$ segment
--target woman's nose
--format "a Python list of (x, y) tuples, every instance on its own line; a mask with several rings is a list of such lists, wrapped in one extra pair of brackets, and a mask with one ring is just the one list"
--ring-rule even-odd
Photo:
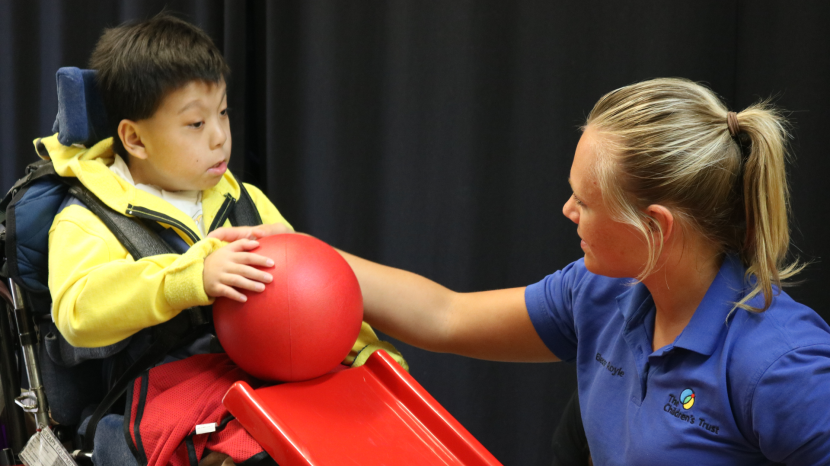
[(562, 211), (565, 216), (575, 223), (579, 225), (579, 214), (573, 194), (564, 205)]

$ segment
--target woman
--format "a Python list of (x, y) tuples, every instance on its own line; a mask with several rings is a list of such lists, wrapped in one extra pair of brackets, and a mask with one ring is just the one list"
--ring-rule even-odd
[(415, 274), (378, 265), (346, 254), (364, 289), (365, 320), (390, 335), (425, 349), (501, 361), (576, 361), (580, 404), (594, 464), (660, 465), (671, 464), (827, 464), (830, 454), (830, 329), (814, 311), (796, 303), (780, 289), (781, 283), (801, 268), (785, 262), (789, 241), (785, 165), (785, 120), (769, 105), (759, 104), (732, 114), (709, 89), (684, 79), (657, 79), (623, 87), (602, 97), (590, 114), (575, 153), (569, 179), (573, 192), (562, 212), (576, 224), (585, 257), (527, 288), (458, 294)]
[[(757, 104), (735, 115), (707, 88), (683, 79), (657, 79), (623, 87), (602, 97), (589, 115), (575, 153), (569, 179), (573, 192), (562, 211), (577, 227), (585, 257), (529, 287), (473, 293), (455, 293), (418, 275), (372, 263), (344, 253), (357, 275), (364, 294), (365, 320), (385, 333), (425, 349), (499, 361), (576, 361), (579, 403), (594, 465), (738, 464), (830, 465), (830, 327), (814, 312), (780, 291), (781, 281), (795, 274), (801, 267), (784, 263), (789, 242), (785, 164), (785, 120), (767, 104)], [(219, 232), (230, 239), (251, 233)], [(274, 233), (279, 229), (260, 228), (254, 235)]]

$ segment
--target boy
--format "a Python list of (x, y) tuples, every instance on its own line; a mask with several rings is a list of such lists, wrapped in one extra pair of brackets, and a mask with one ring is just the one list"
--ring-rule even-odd
[[(227, 210), (247, 190), (265, 225), (252, 230), (255, 237), (292, 230), (290, 226), (260, 189), (239, 183), (227, 170), (231, 146), (225, 79), (229, 70), (220, 52), (202, 30), (164, 13), (144, 22), (122, 25), (104, 32), (91, 57), (91, 67), (98, 70), (98, 79), (113, 136), (90, 148), (61, 146), (55, 136), (41, 140), (60, 176), (75, 177), (113, 210), (141, 218), (182, 254), (165, 254), (134, 260), (100, 219), (78, 202), (70, 202), (55, 218), (49, 237), (49, 286), (53, 300), (52, 316), (62, 336), (74, 347), (146, 347), (145, 329), (170, 320), (187, 307), (210, 305), (216, 296), (245, 301), (242, 291), (259, 292), (273, 277), (253, 266), (272, 266), (272, 260), (250, 252), (258, 243), (248, 237), (227, 244), (207, 234), (227, 223)], [(272, 460), (221, 406), (221, 396), (236, 379), (260, 385), (233, 365), (217, 348), (213, 335), (205, 334), (167, 356), (164, 363), (143, 374), (128, 393), (124, 425), (127, 445), (97, 445), (95, 454), (99, 465), (130, 449), (141, 463), (153, 464), (234, 464), (274, 464)], [(365, 323), (351, 356), (378, 339)], [(195, 425), (217, 423), (217, 433), (194, 435)]]

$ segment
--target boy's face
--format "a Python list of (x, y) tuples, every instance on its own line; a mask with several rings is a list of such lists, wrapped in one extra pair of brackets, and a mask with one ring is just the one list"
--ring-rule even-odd
[(169, 191), (202, 190), (215, 186), (226, 171), (231, 153), (231, 135), (227, 109), (226, 86), (223, 80), (218, 84), (201, 81), (192, 81), (185, 86), (171, 92), (164, 97), (157, 111), (149, 118), (131, 123), (135, 128), (134, 133), (127, 132), (125, 148), (131, 154), (130, 169), (136, 183), (155, 185)]

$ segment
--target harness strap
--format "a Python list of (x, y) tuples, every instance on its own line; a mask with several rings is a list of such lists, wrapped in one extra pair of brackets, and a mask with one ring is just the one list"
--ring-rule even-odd
[[(108, 413), (113, 404), (125, 393), (130, 383), (142, 373), (152, 367), (175, 347), (196, 337), (207, 329), (209, 320), (201, 308), (193, 307), (185, 310), (169, 321), (154, 327), (154, 342), (142, 354), (118, 379), (90, 417), (84, 437), (85, 450), (92, 451), (97, 424), (104, 415)], [(128, 217), (117, 212), (107, 206), (78, 182), (73, 180), (69, 192), (86, 204), (89, 209), (99, 217), (136, 260), (147, 256), (177, 252), (156, 233), (142, 223), (140, 219)], [(229, 215), (232, 224), (237, 226), (262, 224), (261, 219), (251, 198), (244, 186), (240, 183), (241, 192), (240, 201), (231, 204)], [(255, 221), (259, 223), (249, 223)]]
[(71, 179), (69, 193), (85, 204), (95, 215), (99, 217), (102, 221), (131, 255), (136, 260), (145, 257), (154, 255), (175, 253), (175, 251), (137, 218), (131, 218), (117, 212), (102, 202), (88, 190), (77, 180)]
[(250, 226), (261, 225), (263, 222), (259, 213), (253, 201), (244, 185), (240, 181), (239, 185), (240, 189), (240, 197), (233, 207), (228, 216), (232, 224), (236, 226)]
[[(189, 325), (189, 314), (183, 311), (174, 318), (154, 329), (154, 342), (121, 375), (95, 410), (89, 420), (84, 438), (84, 446), (88, 451), (92, 450), (98, 423), (103, 416), (108, 413), (113, 404), (122, 396), (131, 381), (141, 373), (154, 365), (181, 340), (182, 335), (187, 332)], [(80, 183), (76, 180), (66, 180), (70, 183), (69, 194), (77, 198), (106, 225), (135, 260), (152, 255), (174, 253), (171, 247), (164, 242), (158, 235), (147, 227), (138, 218), (131, 218), (118, 213), (102, 202)]]
[[(0, 223), (6, 222), (6, 208), (18, 194), (22, 195), (35, 180), (45, 176), (51, 176), (69, 186), (68, 193), (80, 201), (106, 225), (135, 260), (145, 257), (161, 254), (178, 253), (155, 232), (138, 218), (126, 216), (114, 210), (102, 202), (75, 178), (65, 178), (57, 175), (50, 160), (40, 160), (27, 166), (25, 176), (18, 180), (0, 202)], [(98, 422), (124, 393), (131, 382), (142, 373), (155, 365), (176, 346), (189, 341), (202, 333), (208, 328), (209, 318), (201, 308), (195, 307), (184, 310), (170, 321), (153, 327), (154, 342), (121, 375), (90, 417), (84, 438), (84, 447), (91, 452)], [(246, 188), (240, 183), (241, 196), (237, 202), (229, 202), (224, 213), (234, 226), (257, 226), (263, 222)], [(39, 153), (46, 153), (39, 140), (37, 146)]]

